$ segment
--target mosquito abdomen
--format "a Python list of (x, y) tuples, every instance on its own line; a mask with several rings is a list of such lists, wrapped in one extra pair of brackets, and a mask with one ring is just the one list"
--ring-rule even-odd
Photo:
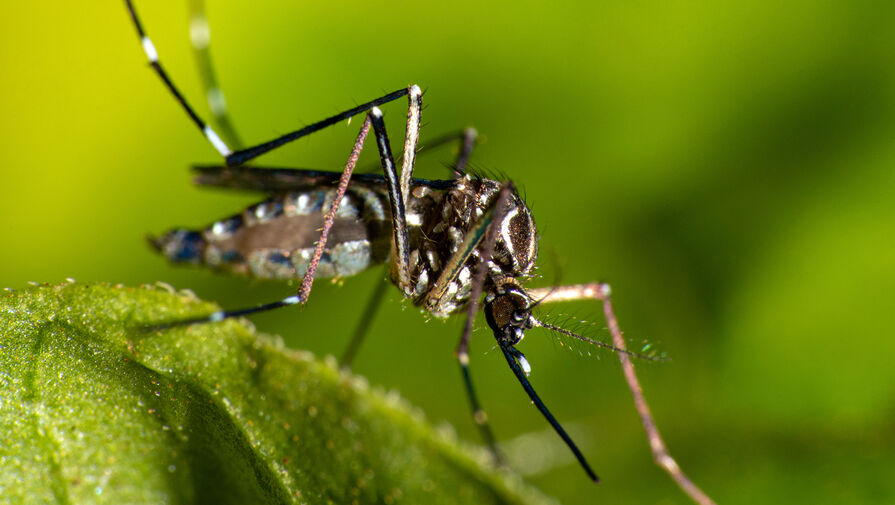
[[(325, 215), (330, 210), (334, 189), (326, 188), (278, 195), (248, 208), (241, 213), (213, 223), (203, 230), (175, 229), (158, 238), (150, 238), (150, 243), (174, 263), (204, 265), (214, 269), (261, 278), (290, 279), (303, 277), (311, 260)], [(316, 273), (316, 277), (338, 277), (354, 275), (374, 264), (383, 262), (388, 258), (389, 214), (380, 194), (366, 188), (353, 188), (342, 200)]]

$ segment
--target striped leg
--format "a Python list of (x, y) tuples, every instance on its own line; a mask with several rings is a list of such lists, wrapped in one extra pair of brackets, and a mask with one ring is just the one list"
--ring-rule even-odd
[(388, 286), (384, 279), (380, 279), (376, 284), (373, 291), (366, 304), (363, 312), (356, 326), (351, 339), (343, 352), (339, 362), (343, 368), (350, 368), (352, 363), (360, 348), (374, 319)]
[[(346, 368), (350, 367), (360, 348), (374, 319), (383, 298), (387, 284), (383, 282), (378, 282), (367, 302), (350, 340), (339, 361), (342, 366)], [(461, 131), (444, 135), (428, 142), (420, 148), (420, 153), (429, 151), (442, 145), (459, 140), (460, 146), (454, 164), (454, 178), (463, 175), (470, 156), (475, 144), (478, 134), (474, 128), (468, 127)], [(474, 391), (469, 391), (470, 396), (476, 403)], [(468, 376), (468, 368), (464, 368), (464, 378)], [(475, 411), (485, 413), (476, 406)], [(467, 384), (472, 385), (466, 378)]]
[(224, 94), (219, 85), (210, 54), (210, 42), (211, 30), (205, 14), (205, 0), (190, 0), (190, 38), (200, 79), (205, 92), (205, 97), (215, 121), (220, 129), (223, 138), (227, 140), (232, 147), (239, 148), (243, 146), (229, 115)]
[(469, 159), (474, 148), (478, 137), (478, 133), (476, 129), (472, 127), (468, 127), (460, 131), (447, 134), (432, 140), (426, 141), (421, 150), (428, 151), (445, 144), (459, 140), (460, 144), (452, 169), (453, 173), (453, 178), (456, 179), (465, 174)]
[[(358, 137), (340, 180), (335, 199), (327, 216), (312, 258), (297, 294), (278, 301), (251, 308), (216, 312), (205, 318), (173, 322), (162, 326), (171, 326), (218, 321), (231, 317), (240, 316), (306, 302), (339, 205), (346, 190), (367, 134), (372, 125), (376, 135), (383, 169), (389, 185), (389, 195), (394, 214), (394, 259), (403, 292), (410, 290), (408, 242), (404, 206), (410, 187), (419, 135), (422, 94), (418, 85), (402, 89), (261, 144), (234, 152), (209, 125), (204, 122), (180, 92), (161, 64), (154, 45), (146, 33), (131, 0), (124, 0), (150, 65), (190, 118), (229, 166), (240, 165), (285, 144), (366, 111), (370, 111)], [(410, 105), (408, 109), (406, 138), (401, 179), (399, 183), (382, 118), (378, 105), (392, 101), (404, 95), (409, 95)], [(205, 61), (206, 86), (213, 110), (217, 109), (216, 115), (226, 120), (226, 111), (221, 102), (215, 102), (213, 97), (219, 93), (207, 53), (209, 33), (201, 0), (196, 0), (193, 5), (192, 28), (191, 33), (195, 50), (199, 54), (200, 62)]]
[[(389, 197), (393, 215), (393, 227), (394, 231), (393, 248), (398, 254), (393, 253), (393, 261), (408, 280), (406, 289), (409, 289), (408, 244), (408, 237), (404, 212), (403, 190), (398, 178), (381, 112), (375, 105), (368, 113), (342, 174), (330, 210), (325, 217), (320, 237), (316, 243), (315, 250), (302, 281), (297, 294), (278, 301), (250, 308), (216, 312), (203, 318), (176, 321), (156, 326), (160, 328), (208, 322), (217, 322), (231, 317), (242, 316), (274, 309), (285, 306), (306, 303), (309, 297), (317, 268), (324, 251), (339, 205), (346, 192), (354, 169), (368, 133), (372, 127), (376, 138), (382, 166), (389, 189)], [(410, 103), (408, 117), (413, 117), (415, 121), (408, 120), (408, 128), (418, 128), (421, 105), (421, 92), (418, 86), (412, 86), (408, 91)], [(405, 167), (412, 172), (413, 166), (412, 159), (404, 153), (405, 159), (411, 159), (409, 163), (405, 161)], [(415, 151), (417, 143), (414, 137), (414, 141), (406, 144), (407, 148)]]
[(407, 89), (409, 103), (401, 174), (399, 180), (396, 171), (391, 149), (382, 119), (382, 114), (378, 107), (373, 107), (370, 112), (379, 150), (381, 164), (389, 191), (389, 199), (392, 212), (393, 236), (391, 254), (391, 269), (396, 274), (398, 287), (405, 297), (411, 297), (413, 288), (410, 278), (409, 253), (409, 242), (404, 203), (408, 201), (418, 143), (422, 105), (422, 92), (418, 86), (414, 85)]
[(193, 122), (205, 137), (224, 159), (228, 166), (240, 165), (290, 142), (367, 111), (379, 105), (390, 102), (408, 93), (409, 88), (403, 88), (320, 121), (314, 123), (271, 140), (242, 150), (234, 151), (226, 144), (210, 125), (205, 123), (180, 92), (169, 76), (160, 62), (156, 48), (146, 33), (138, 16), (131, 0), (124, 0), (150, 65)]
[[(498, 448), (493, 432), (490, 427), (487, 416), (478, 401), (469, 371), (469, 363), (468, 346), (475, 317), (478, 312), (488, 266), (497, 238), (497, 225), (503, 221), (507, 202), (515, 189), (512, 181), (504, 184), (490, 211), (485, 213), (480, 220), (467, 234), (467, 239), (455, 255), (449, 261), (445, 272), (459, 272), (459, 268), (451, 268), (451, 265), (458, 267), (464, 264), (480, 241), (482, 242), (481, 257), (473, 278), (469, 304), (463, 332), (455, 353), (456, 358), (460, 366), (474, 420), (477, 425), (484, 440), (491, 450), (496, 464), (503, 465), (503, 458)], [(441, 278), (433, 290), (437, 290), (437, 285), (442, 284)], [(454, 279), (450, 278), (447, 283)]]
[(146, 33), (141, 23), (131, 0), (125, 0), (128, 9), (145, 53), (150, 65), (190, 118), (216, 150), (225, 158), (233, 154), (230, 149), (212, 128), (203, 121), (189, 104), (169, 77), (160, 62), (156, 48)]
[(285, 298), (281, 300), (253, 307), (226, 311), (217, 311), (205, 317), (173, 321), (157, 325), (153, 325), (152, 329), (163, 329), (173, 327), (200, 323), (219, 322), (225, 319), (267, 311), (286, 306), (306, 303), (310, 293), (315, 274), (321, 258), (340, 203), (347, 189), (351, 175), (355, 167), (372, 124), (373, 112), (370, 112), (363, 123), (343, 172), (330, 210), (324, 218), (324, 224), (314, 252), (297, 294)]
[(457, 178), (465, 174), (467, 164), (478, 137), (478, 133), (476, 129), (472, 127), (468, 127), (462, 131), (460, 137), (461, 143), (459, 152), (455, 161), (454, 170), (454, 178)]

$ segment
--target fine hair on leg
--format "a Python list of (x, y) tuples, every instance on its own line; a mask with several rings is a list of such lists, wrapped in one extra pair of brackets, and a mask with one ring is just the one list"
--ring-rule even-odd
[(584, 284), (529, 290), (529, 295), (541, 303), (550, 303), (580, 300), (597, 300), (602, 303), (604, 315), (611, 335), (614, 347), (621, 352), (617, 352), (626, 381), (633, 397), (635, 406), (648, 439), (654, 460), (658, 466), (665, 470), (687, 495), (701, 505), (713, 505), (714, 501), (689, 479), (670, 453), (657, 427), (645, 398), (631, 359), (632, 355), (627, 349), (623, 335), (613, 309), (610, 296), (611, 290), (608, 284), (602, 283)]

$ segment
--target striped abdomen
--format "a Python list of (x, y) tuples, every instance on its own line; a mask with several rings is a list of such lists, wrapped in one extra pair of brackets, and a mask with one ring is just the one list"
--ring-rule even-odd
[[(336, 188), (292, 192), (276, 196), (248, 208), (240, 214), (214, 223), (203, 230), (175, 229), (161, 237), (149, 241), (173, 262), (207, 265), (211, 268), (263, 278), (300, 278), (305, 274), (326, 214), (330, 211)], [(382, 263), (388, 259), (390, 234), (390, 215), (386, 196), (370, 188), (352, 185), (340, 204), (316, 276), (321, 277), (349, 276), (358, 273), (373, 263)]]

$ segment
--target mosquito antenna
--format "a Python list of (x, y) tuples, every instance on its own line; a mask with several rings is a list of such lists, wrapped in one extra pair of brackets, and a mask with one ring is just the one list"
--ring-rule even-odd
[[(670, 360), (668, 358), (656, 356), (652, 356), (634, 352), (619, 348), (607, 343), (603, 342), (580, 335), (567, 329), (538, 320), (532, 316), (530, 319), (535, 326), (541, 327), (584, 342), (588, 343), (597, 347), (607, 349), (614, 352), (649, 361), (665, 362)], [(539, 302), (544, 299), (543, 297)]]
[[(548, 299), (556, 288), (557, 287), (553, 287), (543, 296), (529, 305), (528, 309), (531, 310), (535, 308), (539, 305), (545, 300)], [(534, 320), (535, 323), (540, 323), (540, 321)]]
[(554, 269), (554, 281), (551, 288), (540, 298), (533, 302), (528, 308), (530, 311), (539, 305), (545, 300), (549, 298), (553, 293), (562, 283), (562, 266), (555, 249), (551, 249), (551, 258)]
[[(538, 299), (528, 306), (528, 310), (532, 310), (538, 306), (552, 295), (555, 290), (559, 288), (558, 283), (556, 283), (553, 287), (549, 288), (549, 289), (542, 297)], [(535, 322), (540, 323), (539, 321), (535, 320)], [(557, 280), (559, 277), (557, 275)]]

